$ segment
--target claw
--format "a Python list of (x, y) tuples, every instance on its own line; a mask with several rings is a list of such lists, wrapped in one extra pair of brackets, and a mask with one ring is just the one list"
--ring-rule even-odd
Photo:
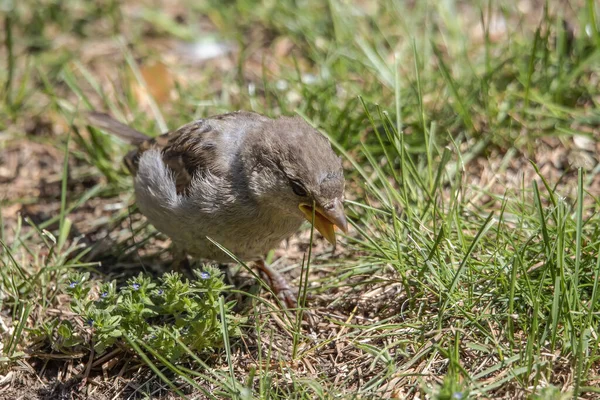
[(274, 292), (287, 308), (293, 309), (298, 307), (297, 297), (285, 278), (278, 272), (264, 262), (264, 260), (258, 260), (256, 263), (264, 279)]

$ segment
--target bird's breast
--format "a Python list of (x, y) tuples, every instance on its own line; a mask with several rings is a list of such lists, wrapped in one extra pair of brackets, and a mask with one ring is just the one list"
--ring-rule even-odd
[(209, 238), (218, 243), (242, 260), (247, 261), (258, 259), (285, 239), (297, 231), (302, 223), (302, 218), (283, 214), (276, 209), (261, 208), (237, 195), (235, 189), (225, 178), (208, 174), (195, 178), (191, 189), (187, 195), (181, 195), (176, 192), (173, 175), (163, 162), (158, 152), (148, 151), (140, 159), (139, 169), (134, 182), (137, 203), (140, 210), (157, 229), (171, 238), (173, 242), (193, 256), (221, 262), (233, 261), (228, 255), (212, 243)]

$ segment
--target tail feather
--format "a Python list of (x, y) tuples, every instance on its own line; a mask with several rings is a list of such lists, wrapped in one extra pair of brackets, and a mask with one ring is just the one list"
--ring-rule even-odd
[(134, 145), (138, 145), (149, 139), (148, 136), (118, 121), (107, 114), (96, 112), (87, 112), (87, 119), (91, 125), (116, 135), (117, 136)]

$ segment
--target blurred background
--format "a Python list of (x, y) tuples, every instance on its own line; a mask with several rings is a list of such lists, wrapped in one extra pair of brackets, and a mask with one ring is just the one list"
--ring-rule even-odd
[[(411, 153), (421, 151), (426, 141), (422, 133), (434, 126), (440, 146), (458, 138), (470, 157), (490, 152), (516, 150), (544, 165), (549, 162), (560, 170), (573, 159), (589, 170), (597, 163), (589, 138), (598, 122), (593, 110), (598, 86), (596, 74), (598, 33), (594, 1), (521, 1), (508, 5), (491, 2), (419, 2), (339, 1), (304, 1), (259, 2), (253, 1), (151, 2), (3, 1), (3, 98), (0, 121), (4, 145), (2, 180), (14, 178), (15, 164), (23, 163), (23, 155), (14, 155), (12, 140), (22, 140), (18, 152), (44, 152), (38, 145), (52, 137), (63, 141), (82, 110), (93, 109), (108, 112), (153, 135), (175, 128), (191, 119), (237, 109), (250, 109), (273, 116), (298, 112), (320, 127), (348, 151), (378, 142), (369, 132), (365, 110), (379, 104), (405, 135)], [(36, 181), (11, 182), (11, 195), (35, 195)], [(80, 154), (84, 158), (112, 159), (112, 141), (100, 138), (105, 154)], [(35, 167), (30, 162), (27, 169), (32, 175), (42, 168), (48, 177), (60, 163)], [(100, 178), (88, 170), (84, 181)], [(558, 142), (566, 148), (555, 155)], [(539, 144), (548, 151), (539, 152), (533, 148)], [(116, 179), (104, 169), (105, 179)], [(536, 160), (547, 155), (554, 160)]]

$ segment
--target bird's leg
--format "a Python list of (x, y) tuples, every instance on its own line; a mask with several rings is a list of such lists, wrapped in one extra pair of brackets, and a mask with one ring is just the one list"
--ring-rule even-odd
[(174, 245), (172, 250), (173, 258), (173, 264), (172, 269), (176, 272), (181, 274), (190, 279), (193, 279), (192, 267), (186, 252), (175, 246)]
[(265, 263), (262, 259), (256, 262), (256, 264), (261, 273), (261, 274), (273, 291), (288, 308), (297, 308), (298, 304), (296, 296), (294, 292), (284, 277), (277, 271)]

